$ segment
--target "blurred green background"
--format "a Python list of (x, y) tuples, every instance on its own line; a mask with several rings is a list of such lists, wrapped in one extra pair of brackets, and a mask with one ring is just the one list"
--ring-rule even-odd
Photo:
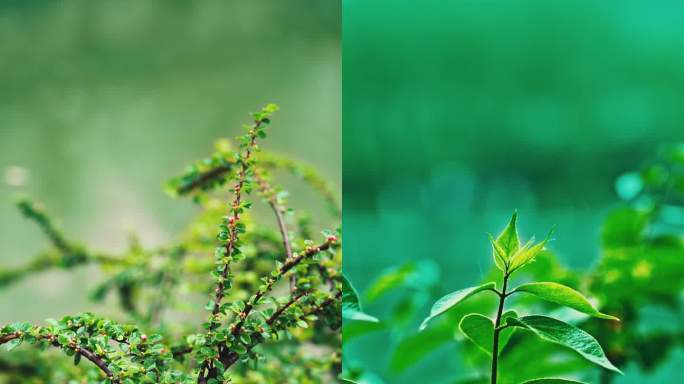
[[(361, 291), (384, 270), (411, 260), (435, 260), (442, 276), (433, 298), (480, 281), (492, 265), (486, 233), (499, 231), (514, 208), (520, 210), (520, 228), (526, 236), (545, 234), (549, 227), (556, 225), (556, 239), (551, 247), (565, 266), (586, 271), (598, 261), (600, 229), (608, 211), (618, 203), (614, 180), (625, 172), (639, 169), (653, 159), (661, 145), (684, 141), (684, 30), (681, 25), (684, 3), (671, 0), (643, 1), (500, 1), (427, 1), (348, 0), (343, 3), (343, 156), (345, 249), (344, 270)], [(462, 350), (456, 342), (444, 347), (402, 374), (391, 373), (388, 364), (396, 336), (386, 332), (370, 335), (345, 343), (345, 362), (366, 367), (389, 383), (446, 382), (465, 369), (456, 357)], [(618, 383), (672, 383), (672, 369), (684, 363), (681, 347), (657, 371), (645, 374), (632, 367)], [(390, 305), (377, 304), (365, 309), (379, 318), (390, 316)], [(425, 301), (419, 312), (426, 315), (430, 304)]]
[[(249, 120), (249, 113), (272, 101), (281, 106), (265, 148), (314, 165), (337, 185), (341, 185), (341, 152), (340, 2), (307, 0), (279, 1), (48, 1), (0, 1), (0, 151), (0, 241), (3, 245), (0, 261), (2, 267), (19, 266), (48, 242), (33, 223), (23, 219), (12, 204), (12, 196), (24, 192), (43, 202), (54, 217), (60, 218), (68, 236), (86, 242), (95, 249), (122, 250), (131, 231), (140, 234), (145, 245), (161, 244), (179, 232), (195, 210), (189, 200), (174, 201), (162, 192), (163, 182), (181, 172), (186, 165), (213, 152), (214, 139), (242, 134), (241, 125)], [(86, 299), (98, 278), (94, 269), (86, 268), (73, 272), (53, 271), (28, 278), (0, 292), (0, 324), (21, 320), (34, 322), (82, 311), (94, 311), (107, 316), (111, 309), (94, 305)], [(290, 188), (295, 209), (312, 200), (307, 187)]]

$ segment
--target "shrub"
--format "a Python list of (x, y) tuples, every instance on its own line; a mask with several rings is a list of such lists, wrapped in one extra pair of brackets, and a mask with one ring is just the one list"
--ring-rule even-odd
[[(44, 325), (17, 323), (0, 328), (0, 342), (9, 352), (22, 344), (32, 344), (39, 350), (54, 347), (73, 359), (73, 364), (63, 359), (49, 359), (23, 348), (16, 350), (16, 356), (0, 356), (0, 364), (9, 382), (66, 382), (70, 380), (86, 383), (192, 383), (331, 382), (340, 369), (340, 298), (342, 294), (340, 232), (323, 231), (320, 241), (314, 242), (309, 217), (287, 208), (286, 193), (272, 183), (274, 171), (281, 169), (297, 175), (320, 192), (328, 204), (334, 221), (339, 223), (339, 208), (330, 186), (312, 168), (259, 150), (258, 141), (263, 139), (277, 106), (271, 104), (254, 114), (251, 124), (244, 126), (246, 133), (237, 139), (238, 146), (234, 149), (228, 140), (218, 141), (216, 153), (192, 165), (180, 176), (170, 181), (166, 189), (175, 196), (191, 195), (202, 210), (180, 238), (168, 245), (146, 250), (134, 237), (128, 250), (119, 255), (95, 251), (68, 238), (39, 204), (24, 198), (17, 203), (24, 215), (37, 223), (53, 246), (19, 269), (0, 270), (0, 285), (7, 285), (27, 275), (55, 267), (69, 269), (88, 264), (100, 265), (105, 278), (92, 294), (93, 300), (102, 301), (111, 291), (117, 294), (123, 322), (88, 313), (66, 316), (59, 320), (48, 319)], [(246, 198), (257, 195), (272, 211), (276, 224), (272, 226), (260, 224), (250, 212), (251, 204)], [(202, 312), (192, 306), (192, 295), (183, 296), (185, 291), (210, 296), (204, 309), (209, 313), (201, 326), (182, 318), (196, 319)], [(231, 196), (227, 209), (222, 201), (227, 189)], [(326, 352), (317, 354), (307, 353), (312, 349)]]

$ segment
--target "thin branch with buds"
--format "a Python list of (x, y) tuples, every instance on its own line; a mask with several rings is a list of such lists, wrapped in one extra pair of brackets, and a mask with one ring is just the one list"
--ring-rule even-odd
[[(63, 348), (69, 349), (78, 354), (84, 357), (98, 367), (112, 382), (114, 384), (120, 383), (119, 379), (114, 379), (112, 371), (108, 367), (107, 361), (88, 349), (78, 345), (75, 342), (71, 342)], [(57, 336), (50, 334), (38, 336), (38, 339), (46, 340), (51, 345), (55, 347), (63, 347), (57, 341)], [(23, 335), (17, 332), (0, 337), (0, 345), (7, 343), (13, 340), (21, 338)]]

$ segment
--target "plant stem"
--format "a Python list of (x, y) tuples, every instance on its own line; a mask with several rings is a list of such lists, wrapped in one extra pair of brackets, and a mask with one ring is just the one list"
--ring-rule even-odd
[[(109, 363), (103, 359), (103, 357), (72, 341), (66, 345), (62, 345), (57, 342), (57, 336), (50, 334), (46, 335), (40, 335), (36, 337), (39, 339), (46, 340), (51, 345), (58, 348), (67, 349), (80, 354), (98, 367), (107, 377), (110, 382), (114, 384), (119, 384), (120, 380), (114, 377), (113, 373), (109, 368)], [(0, 345), (22, 337), (20, 333), (11, 333), (0, 338)]]
[(500, 330), (501, 332), (500, 325), (506, 298), (507, 292), (507, 285), (509, 276), (508, 272), (504, 273), (502, 290), (499, 296), (499, 304), (495, 321), (493, 337), (492, 357), (491, 376), (491, 384), (497, 384), (498, 364), (499, 338)]

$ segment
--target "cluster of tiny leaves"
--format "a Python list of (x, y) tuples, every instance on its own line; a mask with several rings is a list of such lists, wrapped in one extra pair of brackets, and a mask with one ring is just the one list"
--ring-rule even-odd
[(107, 377), (104, 383), (172, 383), (187, 382), (188, 376), (171, 368), (173, 357), (169, 348), (161, 343), (162, 337), (156, 334), (146, 335), (133, 326), (119, 324), (115, 322), (97, 317), (89, 313), (85, 313), (75, 316), (67, 316), (58, 321), (49, 319), (47, 326), (35, 326), (25, 323), (11, 324), (0, 329), (0, 342), (4, 342), (6, 350), (10, 351), (23, 343), (35, 344), (40, 349), (55, 347), (61, 349), (69, 356), (73, 356), (74, 364), (78, 365), (84, 357), (101, 368)]
[(215, 152), (208, 157), (195, 162), (187, 167), (182, 174), (168, 181), (165, 188), (166, 192), (173, 196), (179, 196), (193, 193), (211, 191), (224, 185), (227, 181), (235, 165), (236, 159), (232, 156), (234, 152), (230, 141), (226, 139), (216, 141)]
[[(251, 208), (251, 203), (243, 200), (243, 194), (249, 194), (253, 187), (254, 166), (255, 162), (252, 154), (258, 150), (257, 138), (265, 138), (266, 134), (265, 129), (270, 122), (271, 114), (277, 110), (276, 105), (269, 105), (260, 112), (253, 115), (254, 121), (251, 125), (245, 126), (247, 133), (238, 138), (239, 144), (239, 150), (234, 153), (234, 163), (237, 167), (235, 184), (232, 189), (234, 196), (228, 207), (228, 215), (224, 216), (220, 224), (217, 238), (222, 244), (216, 247), (214, 253), (216, 268), (212, 273), (216, 283), (214, 297), (208, 302), (207, 307), (211, 312), (209, 319), (203, 326), (208, 331), (203, 338), (195, 338), (204, 341), (197, 350), (198, 360), (202, 362), (202, 369), (213, 369), (217, 371), (212, 376), (223, 376), (225, 369), (225, 364), (218, 359), (220, 350), (224, 348), (230, 348), (241, 354), (247, 353), (247, 346), (252, 340), (237, 340), (228, 329), (221, 329), (221, 324), (232, 310), (241, 313), (245, 304), (241, 302), (227, 303), (222, 302), (227, 292), (232, 286), (233, 276), (230, 269), (230, 264), (242, 260), (244, 256), (241, 249), (240, 235), (246, 232), (245, 224), (241, 221), (241, 217), (246, 209)], [(202, 370), (199, 375), (206, 375)]]
[[(170, 180), (166, 185), (165, 190), (172, 196), (192, 195), (196, 201), (200, 201), (210, 192), (224, 185), (236, 169), (236, 159), (234, 145), (229, 139), (216, 140), (214, 153), (207, 157), (192, 164), (180, 175)], [(261, 169), (266, 170), (281, 169), (299, 178), (308, 184), (323, 197), (327, 204), (330, 212), (335, 216), (340, 216), (341, 212), (340, 205), (332, 184), (319, 174), (314, 167), (270, 152), (261, 151), (252, 155)]]
[[(70, 369), (56, 361), (43, 364), (40, 356), (32, 354), (32, 364), (12, 365), (17, 377), (36, 375), (49, 381), (73, 379), (86, 383), (205, 383), (250, 382), (259, 377), (275, 377), (275, 372), (289, 372), (305, 381), (326, 382), (333, 378), (339, 368), (339, 352), (324, 358), (301, 357), (305, 369), (283, 369), (292, 353), (282, 353), (268, 341), (277, 341), (290, 351), (304, 352), (297, 340), (311, 340), (335, 351), (339, 348), (339, 333), (333, 331), (341, 326), (339, 307), (342, 287), (339, 272), (341, 261), (339, 232), (323, 231), (324, 241), (317, 243), (310, 240), (310, 223), (304, 214), (298, 218), (298, 231), (286, 229), (285, 217), (294, 218), (293, 210), (285, 208), (287, 193), (273, 184), (269, 170), (283, 168), (299, 175), (333, 204), (328, 187), (311, 168), (274, 156), (259, 156), (258, 140), (266, 137), (266, 129), (277, 106), (270, 104), (252, 115), (252, 124), (245, 126), (246, 134), (236, 139), (239, 144), (235, 150), (227, 140), (219, 141), (216, 153), (192, 166), (182, 175), (168, 184), (174, 195), (194, 195), (203, 209), (179, 241), (168, 246), (146, 249), (132, 235), (129, 249), (119, 255), (96, 252), (68, 239), (40, 205), (24, 198), (17, 203), (23, 214), (37, 223), (50, 240), (52, 248), (40, 254), (24, 267), (0, 271), (0, 283), (9, 284), (28, 274), (56, 267), (69, 269), (88, 263), (98, 264), (109, 277), (99, 284), (91, 297), (102, 301), (112, 290), (117, 294), (121, 309), (138, 327), (124, 325), (88, 314), (67, 317), (43, 327), (17, 323), (2, 329), (0, 344), (11, 350), (23, 343), (59, 347), (78, 364), (84, 358), (93, 363), (78, 370)], [(212, 297), (206, 307), (210, 314), (201, 331), (188, 324), (169, 322), (163, 312), (188, 307), (174, 298), (174, 293), (187, 289), (198, 292), (210, 292)], [(273, 208), (280, 230), (280, 236), (264, 226), (255, 225), (248, 212), (250, 205), (244, 198), (254, 190)], [(227, 207), (209, 194), (215, 191), (218, 197), (230, 179), (232, 198)], [(245, 363), (240, 370), (227, 372), (234, 363), (260, 362), (250, 370)], [(280, 281), (290, 281), (290, 289), (283, 294)], [(208, 231), (220, 217), (218, 234)], [(214, 248), (212, 259), (206, 257), (209, 246)], [(0, 356), (0, 366), (9, 361)]]

